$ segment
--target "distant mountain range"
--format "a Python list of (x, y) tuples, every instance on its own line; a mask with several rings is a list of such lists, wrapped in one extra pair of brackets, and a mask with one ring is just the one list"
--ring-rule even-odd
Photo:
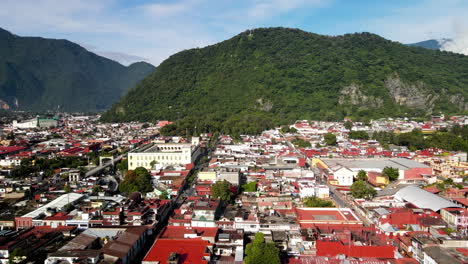
[(442, 49), (444, 44), (449, 43), (453, 41), (452, 39), (447, 39), (443, 38), (445, 39), (438, 39), (440, 40), (434, 39), (432, 39), (415, 43), (407, 44), (409, 46), (414, 46), (421, 47), (434, 50), (440, 50)]
[(138, 62), (126, 67), (112, 60), (97, 55), (76, 44), (66, 40), (48, 39), (37, 37), (20, 37), (0, 28), (0, 108), (7, 109), (32, 110), (37, 111), (59, 109), (65, 111), (101, 111), (106, 109), (119, 99), (126, 91), (153, 71), (156, 67), (144, 62)]
[(254, 133), (279, 124), (285, 124), (297, 119), (339, 120), (343, 118), (366, 119), (388, 116), (422, 116), (434, 113), (468, 113), (468, 56), (412, 47), (388, 40), (371, 33), (348, 34), (334, 37), (314, 34), (296, 29), (280, 28), (261, 28), (244, 32), (227, 40), (208, 47), (192, 49), (176, 53), (160, 64), (156, 70), (132, 89), (101, 118), (105, 121), (152, 121), (160, 119), (179, 120), (171, 128), (178, 133), (186, 133), (206, 131), (221, 131), (225, 133)]

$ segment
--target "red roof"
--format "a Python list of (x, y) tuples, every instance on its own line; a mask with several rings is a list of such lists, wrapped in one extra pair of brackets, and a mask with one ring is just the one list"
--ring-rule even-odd
[(174, 252), (178, 254), (179, 258), (178, 264), (182, 264), (184, 263), (189, 264), (203, 264), (209, 262), (203, 259), (204, 256), (209, 256), (209, 253), (205, 253), (207, 247), (213, 245), (208, 242), (204, 240), (196, 238), (197, 239), (157, 239), (143, 260), (144, 261), (150, 261), (155, 262), (157, 261), (161, 264), (166, 264), (170, 254)]
[(433, 186), (430, 186), (423, 189), (431, 193), (436, 194), (440, 192), (440, 191), (437, 187)]
[(160, 236), (160, 238), (167, 239), (184, 239), (186, 235), (191, 234), (195, 235), (196, 234), (200, 237), (209, 237), (213, 238), (217, 236), (218, 228), (216, 227), (194, 227), (196, 228), (181, 226), (167, 226), (162, 232)]
[(380, 220), (381, 224), (388, 223), (401, 229), (405, 228), (406, 225), (413, 224), (419, 224), (417, 220), (418, 217), (410, 211), (407, 211), (403, 212), (395, 212), (385, 216), (387, 218), (381, 218)]
[(410, 157), (410, 153), (404, 152), (400, 153), (399, 153), (395, 156), (400, 157)]
[(346, 245), (341, 242), (335, 241), (323, 241), (319, 240), (316, 242), (317, 256), (335, 256), (341, 254), (351, 257), (366, 258), (386, 258), (393, 259), (396, 248), (392, 246), (364, 246)]
[(157, 127), (161, 128), (165, 126), (174, 123), (166, 120), (162, 120), (158, 122)]
[(468, 206), (468, 198), (453, 198), (451, 199), (465, 206)]
[(25, 149), (25, 147), (15, 146), (7, 146), (5, 147), (0, 147), (0, 154), (7, 154), (13, 152), (19, 151)]
[(306, 160), (303, 158), (299, 158), (299, 164), (297, 164), (301, 167), (304, 167), (306, 164)]

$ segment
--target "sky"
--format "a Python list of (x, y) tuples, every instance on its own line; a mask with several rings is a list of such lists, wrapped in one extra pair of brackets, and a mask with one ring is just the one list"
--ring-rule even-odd
[(286, 27), (297, 28), (310, 32), (328, 35), (338, 35), (357, 32), (372, 32), (392, 40), (404, 43), (412, 43), (429, 39), (454, 38), (453, 42), (443, 48), (468, 55), (468, 0), (0, 0), (0, 27), (20, 36), (36, 36), (71, 40), (94, 52), (110, 57), (114, 56), (124, 64), (137, 60), (145, 60), (156, 66), (171, 55), (182, 50), (210, 45), (227, 39), (246, 30), (261, 27)]

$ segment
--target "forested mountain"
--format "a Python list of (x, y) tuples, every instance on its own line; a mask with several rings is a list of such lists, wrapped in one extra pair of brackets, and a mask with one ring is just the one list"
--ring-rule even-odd
[(205, 48), (188, 50), (175, 54), (166, 60), (149, 76), (132, 89), (102, 117), (102, 121), (154, 121), (158, 119), (178, 120), (175, 126), (167, 126), (166, 131), (173, 129), (174, 133), (181, 132), (221, 131), (227, 133), (254, 133), (277, 124), (285, 123), (297, 119), (337, 120), (347, 116), (357, 119), (367, 119), (388, 116), (422, 116), (437, 112), (452, 113), (462, 113), (468, 111), (468, 56), (407, 46), (369, 33), (349, 34), (335, 37), (318, 35), (295, 29), (277, 28), (262, 28), (244, 32), (228, 40)]
[(432, 40), (428, 40), (415, 43), (407, 44), (408, 46), (412, 46), (421, 47), (434, 50), (440, 50), (442, 46), (441, 45), (439, 41), (434, 39), (430, 39)]
[(446, 38), (438, 40), (434, 39), (428, 40), (415, 43), (407, 44), (408, 46), (412, 46), (421, 47), (434, 50), (441, 50), (443, 46), (445, 43), (449, 43), (453, 41), (452, 39), (444, 39)]
[(99, 56), (86, 50), (80, 46), (67, 40), (46, 39), (38, 37), (21, 37), (14, 35), (0, 28), (0, 109), (43, 110), (58, 109), (66, 111), (101, 111), (107, 109), (123, 95), (127, 90), (154, 70), (154, 66), (146, 63), (135, 63), (127, 67), (116, 62)]

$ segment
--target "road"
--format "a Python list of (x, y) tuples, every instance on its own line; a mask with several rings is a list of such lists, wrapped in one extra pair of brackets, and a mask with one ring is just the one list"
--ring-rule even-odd
[(360, 210), (354, 203), (338, 190), (333, 186), (327, 184), (330, 190), (330, 197), (334, 200), (336, 205), (341, 208), (348, 208), (352, 209), (354, 213), (358, 216), (363, 223), (367, 226), (371, 225), (372, 223), (365, 215), (361, 214)]
[(121, 160), (122, 160), (123, 157), (127, 155), (126, 153), (121, 155), (113, 159), (113, 163), (112, 161), (110, 161), (100, 166), (98, 166), (92, 169), (85, 173), (85, 178), (92, 176), (100, 172), (106, 168), (115, 164)]

